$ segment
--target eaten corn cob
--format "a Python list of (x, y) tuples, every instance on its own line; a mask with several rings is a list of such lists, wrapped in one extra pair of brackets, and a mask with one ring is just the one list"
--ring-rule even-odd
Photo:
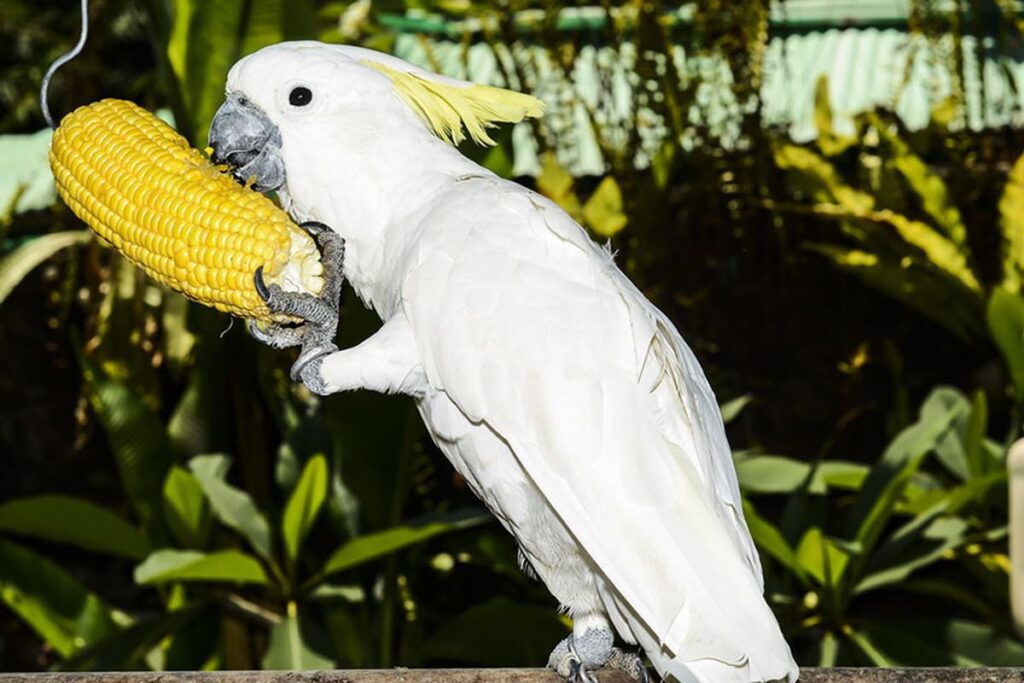
[(78, 217), (150, 276), (198, 302), (235, 315), (267, 322), (288, 322), (289, 317), (272, 314), (254, 287), (253, 275), (261, 265), (265, 282), (280, 285), (284, 290), (319, 294), (323, 286), (323, 269), (315, 242), (266, 197), (242, 186), (190, 146), (184, 138), (147, 110), (125, 100), (107, 99), (82, 107), (65, 117), (54, 134), (50, 150), (50, 162), (59, 195)]

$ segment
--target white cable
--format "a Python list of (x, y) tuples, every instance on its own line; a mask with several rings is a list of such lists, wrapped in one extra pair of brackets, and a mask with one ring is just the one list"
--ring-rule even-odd
[(88, 33), (88, 0), (81, 0), (81, 29), (78, 42), (72, 49), (59, 57), (50, 65), (42, 80), (40, 91), (40, 104), (43, 116), (46, 122), (52, 129), (56, 129), (48, 104), (48, 92), (51, 79), (58, 69), (79, 55), (85, 45)]

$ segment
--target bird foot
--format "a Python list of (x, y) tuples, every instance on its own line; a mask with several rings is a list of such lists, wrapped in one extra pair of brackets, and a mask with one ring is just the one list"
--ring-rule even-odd
[(646, 666), (642, 657), (637, 653), (624, 651), (618, 648), (612, 648), (612, 653), (605, 665), (606, 667), (623, 671), (634, 680), (643, 683), (649, 683), (649, 677)]
[(556, 646), (549, 658), (548, 666), (566, 679), (568, 683), (597, 683), (593, 671), (602, 667), (609, 659), (613, 651), (614, 637), (610, 630), (591, 628), (578, 635), (574, 634), (567, 637)]
[(323, 357), (338, 350), (333, 342), (339, 319), (339, 302), (343, 276), (342, 270), (346, 241), (323, 223), (308, 222), (300, 226), (313, 237), (321, 251), (321, 259), (324, 269), (324, 286), (319, 296), (301, 292), (286, 292), (276, 284), (267, 285), (264, 280), (262, 267), (257, 269), (254, 275), (255, 288), (272, 313), (298, 318), (301, 322), (294, 325), (273, 323), (264, 325), (249, 321), (248, 328), (257, 340), (275, 348), (301, 346), (301, 352), (290, 372), (293, 381), (300, 381), (315, 393), (323, 395), (327, 391), (318, 369)]

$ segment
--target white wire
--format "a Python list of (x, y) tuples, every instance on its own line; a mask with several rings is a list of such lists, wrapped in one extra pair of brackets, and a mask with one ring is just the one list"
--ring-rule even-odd
[(48, 92), (51, 79), (57, 70), (80, 54), (85, 45), (88, 33), (88, 0), (81, 0), (81, 29), (78, 42), (72, 49), (59, 57), (50, 65), (42, 80), (40, 91), (40, 104), (43, 116), (46, 122), (51, 128), (56, 129), (48, 103)]

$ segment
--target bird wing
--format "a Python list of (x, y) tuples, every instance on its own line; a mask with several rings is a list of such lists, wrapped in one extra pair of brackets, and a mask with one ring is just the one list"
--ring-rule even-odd
[(609, 253), (594, 244), (571, 218), (548, 200), (512, 184), (487, 178), (452, 191), (427, 220), (402, 289), (403, 302), (430, 385), (444, 392), (472, 422), (486, 425), (508, 444), (522, 466), (628, 608), (663, 648), (688, 661), (710, 659), (745, 668), (753, 657), (775, 669), (792, 665), (774, 618), (763, 599), (760, 565), (741, 514), (739, 491), (717, 404), (697, 361), (669, 321), (642, 296), (614, 264)]

